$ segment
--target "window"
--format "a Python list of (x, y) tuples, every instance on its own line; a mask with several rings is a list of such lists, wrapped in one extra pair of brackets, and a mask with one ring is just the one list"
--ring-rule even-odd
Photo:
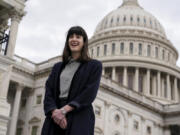
[(133, 22), (133, 18), (132, 15), (130, 19), (131, 21), (132, 22)]
[(26, 106), (26, 103), (27, 99), (22, 97), (21, 104), (21, 106), (22, 108)]
[(31, 135), (37, 135), (38, 126), (33, 126), (32, 128)]
[(111, 20), (111, 25), (113, 22), (113, 17)]
[(91, 51), (91, 55), (93, 58), (93, 53), (94, 51), (92, 47)]
[(117, 24), (119, 21), (119, 16), (117, 19)]
[(139, 78), (139, 92), (141, 92), (142, 94), (143, 90), (143, 75), (140, 75)]
[(41, 104), (42, 96), (43, 95), (38, 95), (36, 98), (36, 104)]
[(22, 135), (22, 128), (17, 128), (16, 133), (16, 135)]
[(139, 55), (142, 55), (142, 44), (139, 44)]
[(114, 56), (115, 52), (115, 43), (113, 43), (112, 46), (112, 53)]
[(147, 131), (148, 135), (151, 135), (151, 127), (149, 126), (147, 126)]
[(133, 55), (133, 43), (130, 43), (129, 51), (131, 55), (132, 53)]
[(144, 17), (144, 24), (146, 24), (146, 19)]
[(168, 62), (170, 59), (170, 53), (168, 53)]
[(117, 113), (114, 118), (114, 119), (116, 123), (120, 122), (120, 117)]
[(97, 47), (97, 56), (99, 56), (99, 49), (101, 48)]
[(104, 45), (104, 56), (108, 55), (107, 54), (107, 45)]
[(120, 49), (120, 53), (123, 54), (124, 52), (124, 43), (121, 43)]
[(123, 19), (124, 21), (125, 23), (126, 21), (126, 17), (125, 15)]
[(123, 76), (124, 75), (120, 74), (118, 76), (118, 81), (121, 86), (123, 83)]
[(164, 60), (165, 56), (165, 52), (166, 51), (162, 50), (162, 60)]
[(151, 56), (151, 46), (149, 44), (147, 47), (147, 56)]
[(150, 19), (150, 24), (152, 27), (152, 21)]
[(140, 22), (140, 18), (138, 16), (137, 20), (138, 24)]
[(139, 129), (139, 125), (138, 121), (134, 120), (134, 125), (133, 126), (135, 130), (138, 130)]
[(158, 58), (158, 47), (156, 47), (155, 50), (155, 57)]

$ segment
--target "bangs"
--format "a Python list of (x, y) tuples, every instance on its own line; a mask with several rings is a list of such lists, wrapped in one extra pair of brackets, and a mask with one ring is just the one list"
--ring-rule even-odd
[(68, 37), (69, 39), (70, 36), (74, 34), (83, 36), (83, 38), (85, 34), (84, 33), (82, 28), (80, 27), (72, 27), (68, 32), (67, 38)]

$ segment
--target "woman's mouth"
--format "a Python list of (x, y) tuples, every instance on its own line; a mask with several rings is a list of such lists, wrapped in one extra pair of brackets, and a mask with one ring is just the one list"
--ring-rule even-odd
[(80, 44), (76, 43), (71, 43), (71, 46), (78, 46)]

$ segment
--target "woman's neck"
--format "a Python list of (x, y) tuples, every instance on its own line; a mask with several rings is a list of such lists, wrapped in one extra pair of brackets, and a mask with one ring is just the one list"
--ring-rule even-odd
[(72, 58), (74, 59), (78, 59), (80, 57), (80, 53), (72, 53)]

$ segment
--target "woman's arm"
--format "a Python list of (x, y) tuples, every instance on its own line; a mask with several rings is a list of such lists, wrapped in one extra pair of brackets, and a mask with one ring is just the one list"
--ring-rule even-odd
[(52, 113), (51, 114), (52, 110), (56, 109), (57, 107), (55, 102), (55, 98), (53, 93), (54, 91), (54, 85), (53, 83), (55, 79), (55, 66), (57, 65), (54, 65), (50, 74), (45, 84), (45, 88), (46, 92), (45, 90), (44, 105), (44, 111), (46, 116), (50, 115), (51, 117)]
[(67, 104), (69, 105), (69, 106), (73, 108), (73, 109), (70, 108), (69, 110), (79, 110), (78, 109), (91, 105), (94, 100), (97, 94), (97, 93), (99, 86), (102, 73), (102, 63), (100, 61), (96, 61), (92, 67), (92, 69), (89, 77), (87, 83), (80, 94), (78, 95), (77, 96), (74, 100)]

